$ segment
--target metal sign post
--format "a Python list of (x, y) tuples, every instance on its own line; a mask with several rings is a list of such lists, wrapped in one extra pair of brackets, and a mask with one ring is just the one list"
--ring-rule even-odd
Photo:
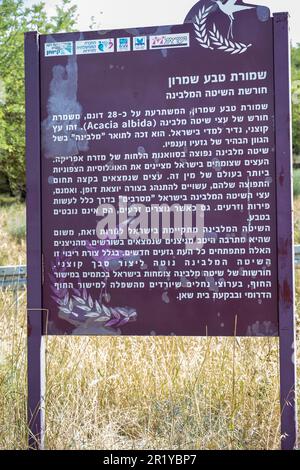
[(296, 374), (296, 361), (295, 312), (295, 296), (293, 238), (292, 187), (291, 110), (290, 48), (287, 13), (274, 14), (274, 53), (275, 75), (275, 117), (276, 139), (276, 161), (277, 213), (278, 277), (279, 317), (280, 359), (280, 390), (282, 449), (294, 449), (297, 443)]
[(40, 141), (40, 85), (39, 62), (39, 33), (31, 32), (25, 35), (26, 118), (26, 142), (27, 212), (27, 297), (28, 357), (27, 365), (28, 369), (28, 403), (29, 449), (43, 448), (44, 438), (44, 407), (45, 385), (45, 355), (42, 319), (42, 260), (41, 237), (41, 191), (40, 168), (41, 164)]
[(292, 194), (291, 187), (290, 76), (287, 13), (272, 16), (266, 7), (245, 4), (240, 0), (225, 3), (201, 0), (190, 10), (183, 25), (108, 31), (101, 34), (97, 31), (43, 35), (28, 32), (25, 37), (27, 139), (28, 345), (28, 413), (31, 448), (43, 448), (45, 379), (43, 338), (47, 335), (151, 335), (267, 336), (280, 338), (281, 428), (283, 450), (296, 447), (296, 406)]

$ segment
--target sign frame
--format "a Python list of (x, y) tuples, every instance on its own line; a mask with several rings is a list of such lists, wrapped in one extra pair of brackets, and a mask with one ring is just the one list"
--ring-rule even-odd
[[(295, 307), (294, 256), (293, 201), (292, 183), (291, 112), (290, 41), (289, 37), (288, 18), (288, 13), (274, 13), (273, 17), (274, 47), (275, 111), (276, 166), (277, 210), (277, 248), (278, 270), (279, 341), (280, 361), (280, 387), (281, 421), (282, 449), (286, 450), (295, 448), (297, 444), (296, 363)], [(288, 200), (288, 207), (284, 204)]]
[(26, 198), (27, 210), (26, 215), (27, 233), (27, 360), (28, 400), (27, 404), (28, 426), (29, 431), (28, 440), (29, 449), (44, 449), (45, 424), (44, 402), (46, 382), (45, 377), (45, 338), (43, 334), (42, 290), (43, 276), (42, 260), (41, 217), (41, 170), (40, 147), (41, 140), (40, 129), (40, 87), (39, 60), (39, 36), (37, 32), (25, 33), (25, 85), (26, 107), (26, 176), (27, 194)]
[[(290, 450), (295, 448), (297, 444), (296, 374), (295, 303), (292, 200), (291, 100), (290, 75), (290, 57), (288, 23), (288, 13), (274, 13), (273, 18), (274, 50), (275, 109), (276, 162), (278, 281), (280, 380), (281, 434), (281, 446), (283, 450)], [(43, 449), (45, 432), (45, 340), (46, 334), (43, 334), (43, 321), (47, 315), (42, 302), (42, 290), (44, 273), (42, 247), (42, 219), (41, 202), (42, 198), (41, 173), (40, 88), (39, 37), (38, 32), (27, 32), (25, 36), (25, 79), (26, 101), (26, 162), (27, 184), (27, 270), (28, 274), (27, 291), (28, 349), (28, 419), (29, 437), (28, 444), (30, 449)]]

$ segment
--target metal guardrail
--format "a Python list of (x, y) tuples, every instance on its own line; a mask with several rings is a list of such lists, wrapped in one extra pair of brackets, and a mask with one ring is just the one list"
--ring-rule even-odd
[(27, 281), (27, 274), (26, 265), (21, 266), (0, 266), (0, 288), (11, 287), (9, 288), (17, 287), (21, 287), (26, 285)]
[(300, 245), (295, 245), (294, 250), (295, 248), (294, 252), (295, 266), (296, 268), (300, 268)]
[[(27, 282), (27, 278), (26, 265), (20, 266), (4, 266), (0, 267), (0, 288), (10, 287), (10, 288), (14, 287), (18, 287), (25, 286)], [(296, 268), (300, 268), (300, 245), (295, 245), (294, 255), (295, 265)]]

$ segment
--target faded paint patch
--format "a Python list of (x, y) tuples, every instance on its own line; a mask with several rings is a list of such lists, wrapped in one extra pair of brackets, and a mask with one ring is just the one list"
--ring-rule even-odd
[[(80, 128), (80, 122), (75, 119), (75, 115), (80, 115), (82, 111), (82, 107), (77, 100), (78, 76), (78, 66), (76, 56), (68, 58), (67, 66), (55, 65), (52, 70), (52, 78), (49, 89), (49, 95), (47, 105), (48, 117), (42, 123), (42, 146), (44, 154), (46, 158), (52, 158), (59, 155), (75, 155), (81, 152), (88, 150), (88, 143), (83, 141), (76, 141), (72, 135), (74, 131), (67, 129), (71, 126), (77, 126), (76, 135), (86, 132)], [(53, 122), (53, 115), (69, 115), (74, 116), (74, 119), (65, 120), (60, 122)], [(53, 126), (59, 124), (63, 128), (55, 135)], [(66, 136), (66, 141), (55, 141), (54, 136)]]
[(112, 336), (121, 335), (121, 331), (119, 330), (115, 330), (111, 328), (92, 325), (81, 325), (72, 331), (72, 335), (107, 335)]
[(257, 17), (259, 20), (260, 21), (265, 22), (269, 20), (270, 16), (270, 10), (268, 7), (262, 6), (257, 6), (256, 10), (257, 16)]
[(269, 321), (267, 321), (261, 322), (257, 321), (253, 324), (248, 326), (247, 332), (247, 336), (257, 336), (261, 337), (266, 336), (277, 336), (278, 334), (278, 330), (276, 326)]
[(163, 302), (168, 303), (170, 302), (169, 295), (168, 297), (168, 292), (164, 292), (162, 295), (162, 298)]

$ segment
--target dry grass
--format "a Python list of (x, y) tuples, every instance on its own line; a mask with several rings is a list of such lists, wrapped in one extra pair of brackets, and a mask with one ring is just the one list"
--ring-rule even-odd
[(11, 265), (19, 265), (26, 264), (25, 241), (26, 232), (25, 231), (25, 208), (24, 204), (18, 203), (2, 205), (0, 199), (0, 266)]
[[(280, 448), (279, 416), (278, 340), (267, 338), (221, 338), (149, 337), (145, 338), (127, 337), (53, 337), (47, 339), (46, 446), (50, 449), (270, 449)], [(0, 449), (26, 449), (26, 318), (25, 291), (20, 291), (18, 295), (0, 290)], [(11, 264), (24, 259), (24, 244), (16, 241), (4, 233), (1, 225), (1, 250), (9, 249), (12, 256)], [(1, 214), (2, 221), (8, 216)]]

